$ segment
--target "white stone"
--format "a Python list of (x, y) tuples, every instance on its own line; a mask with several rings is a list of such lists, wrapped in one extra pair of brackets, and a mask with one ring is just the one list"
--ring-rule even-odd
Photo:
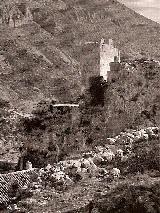
[(46, 171), (47, 169), (49, 171), (52, 167), (49, 163), (46, 167)]
[(107, 82), (108, 73), (110, 70), (110, 64), (111, 62), (115, 62), (115, 57), (117, 57), (119, 63), (120, 61), (120, 51), (116, 48), (113, 46), (113, 40), (111, 39), (109, 39), (109, 44), (105, 44), (105, 41), (102, 37), (100, 45), (100, 76), (103, 76), (104, 80), (106, 80)]
[(111, 170), (111, 174), (112, 174), (114, 178), (119, 178), (120, 174), (120, 170), (118, 168), (114, 168)]

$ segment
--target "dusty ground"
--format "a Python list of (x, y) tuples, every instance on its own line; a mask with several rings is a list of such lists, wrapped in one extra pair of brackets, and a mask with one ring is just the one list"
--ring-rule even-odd
[[(126, 177), (122, 177), (118, 180), (111, 182), (106, 181), (108, 180), (102, 179), (87, 179), (80, 182), (70, 187), (66, 190), (60, 191), (56, 191), (53, 189), (49, 188), (45, 190), (39, 191), (35, 191), (33, 197), (22, 200), (18, 205), (20, 208), (24, 207), (24, 212), (30, 212), (28, 213), (39, 212), (46, 212), (65, 213), (80, 212), (87, 213), (94, 212), (90, 209), (97, 208), (97, 212), (101, 212), (100, 208), (104, 209), (103, 204), (100, 200), (105, 199), (108, 203), (108, 199), (112, 197), (121, 196), (122, 192), (126, 190), (130, 186), (138, 187), (142, 186), (147, 188), (152, 186), (156, 184), (160, 184), (160, 177), (150, 177), (154, 174), (149, 173), (149, 175), (147, 171), (143, 174), (130, 175)], [(111, 208), (114, 203), (111, 202)], [(144, 195), (143, 190), (142, 191), (142, 195)], [(110, 212), (107, 209), (106, 212)], [(160, 196), (159, 199), (160, 202)]]

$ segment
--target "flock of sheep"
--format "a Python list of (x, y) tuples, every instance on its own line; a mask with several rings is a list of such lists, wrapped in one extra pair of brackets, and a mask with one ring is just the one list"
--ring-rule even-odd
[[(121, 133), (117, 136), (113, 138), (107, 138), (105, 146), (98, 146), (92, 151), (85, 153), (83, 153), (81, 158), (77, 159), (73, 159), (61, 161), (54, 165), (49, 164), (44, 168), (39, 169), (39, 183), (44, 184), (42, 183), (51, 184), (54, 186), (57, 184), (67, 185), (87, 177), (108, 178), (111, 180), (119, 178), (121, 173), (120, 169), (115, 167), (115, 161), (121, 161), (121, 162), (125, 161), (129, 158), (131, 153), (132, 153), (133, 143), (138, 143), (142, 141), (147, 141), (150, 139), (157, 139), (159, 136), (159, 127), (147, 127), (149, 128), (138, 130), (140, 131), (132, 130), (127, 131)], [(113, 146), (116, 149), (112, 149)]]

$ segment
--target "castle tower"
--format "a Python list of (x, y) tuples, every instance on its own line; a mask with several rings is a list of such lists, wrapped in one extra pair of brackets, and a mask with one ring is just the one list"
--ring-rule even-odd
[(120, 64), (120, 51), (116, 48), (114, 47), (113, 40), (111, 39), (109, 39), (109, 44), (105, 44), (105, 41), (102, 37), (100, 44), (100, 76), (104, 76), (103, 77), (106, 82), (108, 77), (108, 72), (112, 71), (111, 70), (110, 67), (110, 63), (113, 62), (119, 62)]

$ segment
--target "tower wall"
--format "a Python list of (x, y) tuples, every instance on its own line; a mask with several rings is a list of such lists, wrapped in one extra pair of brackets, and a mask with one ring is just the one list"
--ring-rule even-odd
[(113, 46), (113, 40), (111, 39), (109, 39), (109, 44), (105, 44), (105, 43), (104, 39), (101, 40), (100, 49), (100, 76), (103, 76), (104, 80), (108, 81), (107, 80), (108, 76), (108, 72), (112, 71), (111, 70), (110, 65), (111, 62), (120, 62), (120, 51), (116, 48)]

